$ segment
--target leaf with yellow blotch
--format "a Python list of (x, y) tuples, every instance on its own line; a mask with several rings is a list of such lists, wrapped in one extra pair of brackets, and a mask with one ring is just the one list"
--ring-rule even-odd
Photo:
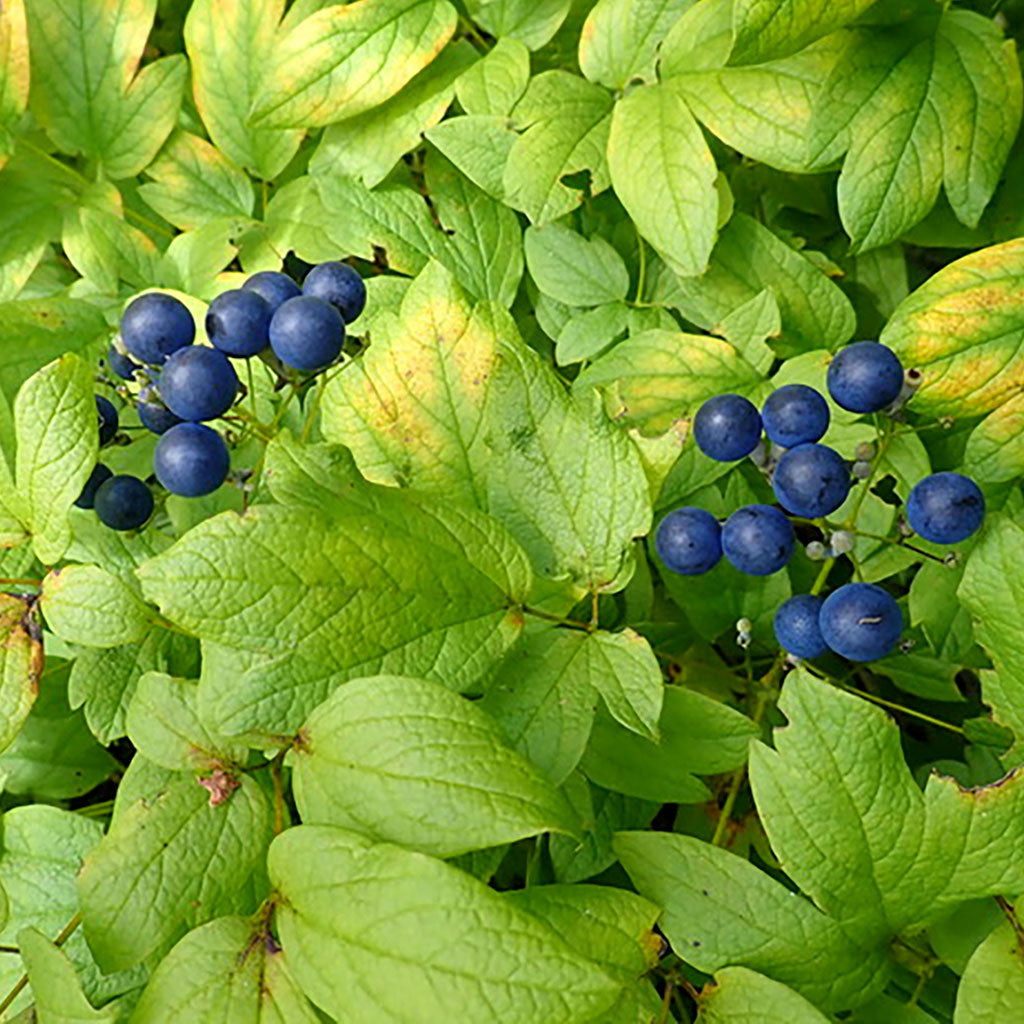
[(29, 55), (24, 0), (7, 0), (0, 8), (0, 169), (4, 165), (13, 147), (9, 132), (13, 124), (25, 110), (28, 101), (29, 85)]
[(252, 124), (265, 128), (315, 127), (330, 124), (369, 110), (389, 99), (438, 55), (455, 31), (457, 17), (455, 8), (446, 0), (359, 0), (349, 5), (328, 7), (304, 19), (279, 42), (252, 112)]
[(920, 370), (923, 379), (911, 403), (915, 410), (931, 415), (974, 416), (995, 410), (1020, 394), (1024, 386), (1024, 251), (1024, 239), (1017, 239), (972, 253), (942, 269), (899, 305), (879, 338), (896, 352), (905, 367)]
[(17, 736), (37, 697), (44, 660), (42, 633), (34, 607), (30, 599), (10, 594), (0, 594), (0, 750), (6, 749)]
[(412, 284), (403, 300), (398, 322), (330, 383), (325, 392), (322, 410), (324, 436), (350, 448), (363, 475), (374, 482), (401, 485), (482, 505), (486, 487), (483, 471), (487, 456), (483, 435), (492, 371), (500, 336), (516, 331), (507, 313), (486, 303), (473, 307), (448, 272), (432, 261)]

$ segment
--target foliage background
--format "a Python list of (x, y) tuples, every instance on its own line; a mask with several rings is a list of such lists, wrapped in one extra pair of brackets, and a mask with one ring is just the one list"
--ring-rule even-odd
[[(1024, 960), (1014, 900), (1024, 888), (1024, 647), (1019, 566), (1024, 547), (1024, 327), (1020, 3), (840, 0), (295, 0), (6, 0), (0, 8), (0, 543), (0, 772), (2, 776), (0, 1011), (17, 1020), (637, 1022), (1007, 1021), (1024, 1012)], [(367, 276), (370, 298), (340, 367), (314, 382), (285, 380), (261, 362), (242, 374), (249, 395), (221, 426), (234, 447), (231, 482), (204, 500), (165, 497), (141, 534), (117, 536), (71, 505), (96, 460), (92, 393), (116, 385), (100, 362), (127, 299), (150, 286), (175, 292), (201, 321), (207, 301), (253, 272), (343, 257)], [(831, 352), (862, 337), (881, 337), (921, 379), (901, 419), (861, 419), (835, 409), (828, 441), (849, 458), (862, 441), (877, 444), (874, 475), (833, 518), (860, 533), (850, 556), (754, 579), (723, 566), (691, 580), (664, 571), (646, 538), (662, 513), (685, 502), (722, 514), (772, 493), (755, 466), (710, 463), (686, 441), (689, 416), (704, 399), (728, 389), (760, 400), (782, 382), (822, 383)], [(770, 619), (785, 598), (854, 577), (881, 582), (900, 598), (907, 628), (901, 650), (866, 668), (833, 661), (790, 671), (775, 649)], [(900, 543), (899, 508), (915, 480), (942, 468), (970, 472), (986, 490), (990, 521), (947, 566), (942, 549)], [(119, 383), (125, 434), (102, 458), (117, 471), (149, 475), (154, 443), (129, 412), (136, 386)], [(752, 620), (753, 644), (737, 644), (738, 619)]]

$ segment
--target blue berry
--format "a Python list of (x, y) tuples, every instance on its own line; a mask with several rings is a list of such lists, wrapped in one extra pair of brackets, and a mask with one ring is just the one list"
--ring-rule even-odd
[(758, 504), (741, 507), (729, 517), (722, 530), (722, 550), (727, 560), (738, 570), (748, 575), (761, 576), (769, 575), (783, 568), (791, 558), (795, 542), (794, 531), (789, 521), (782, 512), (771, 506)]
[(95, 494), (94, 507), (100, 521), (110, 528), (122, 531), (136, 529), (145, 524), (152, 514), (154, 507), (153, 496), (144, 482), (136, 477), (128, 475), (116, 475), (111, 477), (101, 484)]
[(122, 379), (130, 381), (134, 379), (134, 374), (138, 366), (133, 360), (119, 351), (112, 343), (107, 349), (107, 362), (112, 372)]
[(119, 418), (117, 410), (109, 400), (100, 395), (95, 395), (99, 435), (99, 442), (101, 446), (108, 444), (116, 435), (119, 425)]
[(102, 484), (113, 476), (112, 471), (102, 464), (97, 464), (85, 484), (81, 493), (74, 503), (78, 507), (91, 510), (94, 506), (96, 492)]
[(191, 314), (185, 305), (173, 296), (158, 292), (151, 292), (135, 298), (127, 307), (122, 317), (120, 330), (123, 343), (129, 354), (141, 362), (153, 365), (162, 365), (172, 353), (193, 343), (195, 332), (195, 325)]
[(270, 307), (271, 315), (286, 301), (301, 294), (301, 290), (295, 282), (285, 274), (275, 271), (261, 271), (250, 276), (242, 286), (243, 290), (255, 292), (263, 298)]
[(985, 502), (982, 492), (975, 482), (968, 477), (954, 472), (940, 472), (926, 477), (917, 483), (911, 491), (906, 506), (907, 519), (912, 529), (924, 539), (940, 544), (954, 544), (966, 539), (981, 527), (985, 514)]
[(761, 416), (766, 434), (771, 441), (785, 448), (819, 440), (826, 432), (830, 419), (828, 404), (822, 395), (813, 388), (799, 383), (780, 387), (771, 394), (762, 407)]
[(285, 365), (301, 371), (312, 371), (322, 369), (336, 360), (341, 352), (345, 334), (344, 323), (337, 309), (329, 303), (319, 298), (304, 295), (285, 301), (273, 316), (269, 330), (270, 342), (274, 352)]
[(227, 357), (220, 350), (199, 346), (192, 346), (174, 354), (168, 359), (160, 377), (159, 394), (168, 409), (183, 420), (200, 421), (218, 418), (230, 408), (237, 394), (238, 380), (234, 369)]
[(847, 346), (838, 353), (829, 365), (827, 373), (827, 386), (832, 399), (844, 409), (857, 413), (867, 413), (880, 410), (891, 404), (900, 394), (904, 380), (903, 368), (897, 356), (886, 346), (876, 341), (860, 341)]
[(773, 474), (773, 489), (780, 504), (791, 514), (809, 518), (816, 518), (828, 515), (840, 507), (846, 499), (850, 486), (850, 473), (845, 462), (837, 452), (826, 446), (814, 443), (799, 445), (786, 451), (780, 458)]
[(707, 572), (717, 564), (722, 554), (720, 525), (713, 515), (701, 508), (687, 506), (676, 509), (666, 515), (660, 522), (655, 535), (655, 548), (663, 563), (674, 572), (686, 575), (697, 575)]
[(230, 356), (249, 357), (257, 354), (269, 345), (268, 329), (272, 311), (265, 299), (254, 290), (237, 289), (225, 292), (213, 299), (209, 306), (205, 321), (206, 332), (213, 345)]
[(345, 323), (349, 324), (357, 319), (365, 307), (367, 294), (365, 283), (357, 271), (347, 264), (337, 261), (331, 261), (320, 264), (312, 269), (304, 279), (303, 294), (325, 300), (335, 306)]
[(756, 407), (746, 399), (734, 394), (724, 394), (705, 401), (694, 417), (693, 432), (697, 445), (705, 455), (717, 461), (736, 461), (751, 454), (760, 440), (762, 431), (761, 417)]
[(876, 584), (864, 583), (851, 583), (840, 587), (826, 598), (820, 610), (819, 621), (822, 636), (829, 648), (841, 656), (853, 661), (873, 661), (890, 653), (897, 643), (903, 628), (902, 615), (896, 602), (888, 592)]
[(136, 408), (141, 423), (150, 431), (159, 435), (164, 433), (172, 427), (183, 421), (165, 406), (153, 385), (148, 385), (140, 390), (138, 402)]
[(219, 434), (203, 424), (185, 422), (172, 427), (159, 438), (154, 455), (154, 471), (160, 483), (172, 493), (188, 497), (205, 495), (217, 489), (224, 482), (229, 469), (230, 459), (227, 447)]
[(820, 610), (824, 602), (821, 597), (808, 594), (802, 594), (791, 597), (780, 606), (775, 615), (773, 624), (776, 638), (783, 650), (800, 658), (811, 659), (824, 655), (828, 648), (822, 636), (819, 623)]

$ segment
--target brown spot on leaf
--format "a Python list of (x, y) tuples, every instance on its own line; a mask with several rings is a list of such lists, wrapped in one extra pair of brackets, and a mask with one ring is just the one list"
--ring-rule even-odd
[(209, 803), (210, 807), (216, 807), (227, 801), (233, 791), (239, 787), (240, 783), (233, 775), (221, 768), (217, 768), (208, 776), (198, 778), (196, 782), (210, 793)]

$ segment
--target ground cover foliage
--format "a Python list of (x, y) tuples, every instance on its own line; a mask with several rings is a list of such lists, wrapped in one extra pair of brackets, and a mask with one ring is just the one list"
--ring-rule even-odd
[[(1019, 3), (843, 0), (194, 0), (3, 0), (0, 20), (0, 1019), (29, 1022), (601, 1022), (1001, 1024), (1024, 1015), (1024, 931), (1013, 904), (1024, 888), (1024, 391), (1024, 168)], [(121, 426), (101, 458), (115, 474), (151, 478), (156, 440), (133, 412), (144, 380), (112, 373), (107, 354), (128, 300), (153, 287), (180, 298), (202, 332), (207, 304), (257, 271), (283, 269), (301, 282), (309, 265), (344, 258), (364, 277), (369, 297), (337, 364), (317, 375), (292, 372), (268, 356), (236, 362), (241, 396), (215, 425), (232, 452), (227, 483), (199, 498), (152, 488), (156, 511), (143, 530), (112, 531), (75, 503), (98, 460), (95, 393), (114, 401)], [(858, 415), (833, 404), (825, 442), (863, 470), (834, 514), (798, 524), (794, 556), (780, 572), (749, 577), (723, 561), (700, 577), (670, 572), (654, 550), (654, 528), (671, 509), (697, 505), (721, 519), (744, 504), (774, 504), (768, 461), (713, 462), (693, 444), (689, 424), (702, 402), (726, 391), (760, 404), (781, 384), (824, 385), (833, 355), (856, 339), (881, 339), (911, 372), (908, 391), (889, 412)], [(881, 661), (787, 660), (773, 633), (774, 614), (791, 595), (825, 593), (852, 581), (879, 584), (900, 604), (902, 643)], [(981, 531), (949, 548), (907, 534), (903, 508), (915, 482), (948, 470), (979, 482), (988, 511)]]

